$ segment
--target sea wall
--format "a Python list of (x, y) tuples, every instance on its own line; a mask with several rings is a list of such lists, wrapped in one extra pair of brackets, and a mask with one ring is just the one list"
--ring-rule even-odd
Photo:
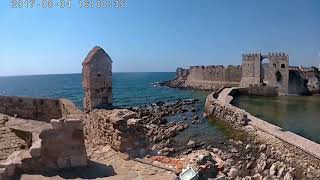
[(239, 91), (241, 95), (254, 96), (262, 96), (271, 97), (278, 96), (278, 89), (277, 87), (265, 86), (249, 86), (251, 87), (243, 88), (239, 88), (238, 91)]
[[(320, 160), (320, 145), (312, 141), (291, 132), (286, 131), (279, 127), (269, 123), (263, 120), (253, 116), (248, 112), (232, 105), (232, 95), (239, 94), (239, 90), (236, 88), (225, 88), (219, 95), (217, 99), (213, 97), (214, 93), (208, 95), (205, 106), (205, 110), (206, 114), (215, 116), (220, 119), (228, 122), (232, 125), (242, 129), (248, 133), (254, 133), (258, 138), (262, 139), (262, 134), (266, 134), (263, 138), (266, 142), (272, 144), (271, 139), (277, 138), (282, 143), (286, 143), (292, 146), (293, 149), (297, 149), (302, 150), (298, 156), (303, 157), (307, 154), (312, 156), (314, 158)], [(244, 127), (243, 125), (248, 125), (248, 127)], [(281, 148), (281, 146), (278, 147)]]
[(213, 93), (209, 95), (208, 96), (205, 103), (205, 112), (210, 115), (212, 115), (229, 123), (232, 125), (236, 124), (237, 125), (244, 125), (246, 124), (248, 120), (247, 115), (245, 111), (238, 108), (228, 103), (225, 103), (219, 100), (214, 98)]
[(191, 81), (193, 80), (206, 81), (228, 82), (240, 82), (241, 78), (241, 67), (239, 66), (232, 66), (230, 65), (226, 67), (222, 66), (191, 66), (190, 68), (190, 72), (187, 79)]
[(115, 149), (120, 151), (129, 153), (132, 156), (139, 156), (140, 150), (145, 148), (146, 143), (146, 132), (144, 128), (139, 123), (140, 119), (137, 119), (137, 114), (131, 111), (124, 109), (102, 110), (95, 109), (91, 112), (85, 115), (84, 120), (84, 131), (86, 138), (88, 146), (96, 146), (109, 144), (111, 146)]
[(216, 90), (222, 87), (230, 87), (239, 86), (241, 78), (241, 72), (242, 74), (241, 66), (234, 66), (228, 65), (230, 66), (225, 67), (221, 65), (216, 66), (212, 65), (213, 66), (192, 66), (188, 69), (178, 68), (176, 71), (176, 76), (174, 80), (165, 82), (164, 81), (164, 85), (171, 87), (185, 88), (192, 89), (215, 90)]
[(21, 118), (26, 119), (30, 119), (48, 122), (52, 119), (57, 119), (73, 114), (78, 114), (82, 112), (70, 101), (65, 99), (58, 99), (36, 98), (28, 97), (6, 96), (0, 96), (0, 113)]

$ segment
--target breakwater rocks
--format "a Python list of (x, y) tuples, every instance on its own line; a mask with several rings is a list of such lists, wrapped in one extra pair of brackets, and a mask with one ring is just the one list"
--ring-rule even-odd
[[(237, 161), (236, 166), (225, 172), (223, 171), (224, 175), (235, 178), (239, 175), (244, 178), (249, 179), (320, 179), (320, 160), (315, 156), (303, 149), (304, 146), (309, 144), (309, 150), (313, 149), (314, 143), (306, 139), (301, 142), (301, 147), (298, 146), (291, 143), (292, 138), (300, 142), (301, 138), (298, 137), (289, 133), (283, 132), (277, 127), (261, 120), (258, 120), (246, 112), (230, 104), (232, 100), (231, 92), (237, 89), (230, 88), (222, 91), (217, 98), (213, 97), (214, 93), (209, 95), (207, 98), (205, 110), (207, 114), (217, 117), (231, 125), (233, 128), (246, 134), (246, 139), (241, 142), (230, 140), (230, 142), (226, 144), (230, 148), (225, 153), (239, 158), (231, 158)], [(246, 172), (243, 174), (237, 174), (241, 172)], [(230, 162), (229, 158), (224, 158)], [(247, 170), (243, 169), (244, 166)]]

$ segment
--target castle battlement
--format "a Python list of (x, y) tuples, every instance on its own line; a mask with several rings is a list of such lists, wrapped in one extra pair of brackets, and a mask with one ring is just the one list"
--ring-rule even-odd
[(283, 56), (281, 57), (286, 57), (287, 59), (288, 55), (287, 53), (280, 52), (276, 52), (278, 53), (268, 53), (268, 56), (266, 56), (270, 58), (271, 57), (278, 57), (276, 58)]
[[(209, 65), (207, 66), (190, 66), (190, 70), (215, 70), (215, 69), (219, 70), (229, 68), (233, 68), (238, 69), (242, 67), (239, 65), (229, 65), (226, 67), (223, 65)], [(187, 70), (182, 68), (180, 69), (178, 68), (177, 71), (178, 69), (180, 70)]]
[(242, 57), (244, 61), (255, 61), (260, 59), (261, 61), (264, 58), (279, 58), (283, 57), (284, 58), (288, 58), (288, 54), (286, 53), (281, 52), (278, 52), (274, 53), (269, 53), (266, 55), (261, 54), (263, 53), (254, 53), (242, 54)]

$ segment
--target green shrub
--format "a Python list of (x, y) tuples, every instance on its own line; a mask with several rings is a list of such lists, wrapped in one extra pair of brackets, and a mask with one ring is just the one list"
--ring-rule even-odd
[(276, 79), (279, 83), (282, 79), (282, 75), (280, 71), (276, 71), (275, 73)]

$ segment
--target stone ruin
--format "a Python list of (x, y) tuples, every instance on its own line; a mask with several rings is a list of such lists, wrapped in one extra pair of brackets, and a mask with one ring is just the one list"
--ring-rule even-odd
[(133, 157), (139, 157), (144, 155), (140, 153), (146, 153), (139, 151), (147, 146), (146, 130), (140, 123), (141, 119), (138, 119), (136, 113), (125, 109), (117, 109), (109, 110), (95, 109), (89, 113), (84, 116), (84, 131), (86, 138), (88, 146), (95, 147), (109, 145), (117, 151), (123, 152), (128, 154)]
[(139, 119), (136, 119), (137, 115), (133, 112), (125, 109), (113, 109), (111, 105), (112, 105), (112, 62), (107, 53), (101, 47), (94, 47), (89, 53), (83, 63), (83, 88), (85, 94), (83, 104), (85, 114), (83, 115), (84, 131), (88, 145), (95, 147), (108, 144), (117, 151), (126, 152), (133, 156), (138, 156), (139, 152), (134, 152), (133, 149), (140, 149), (145, 143), (145, 132), (141, 125), (139, 125)]
[(100, 47), (96, 46), (90, 51), (85, 59), (82, 64), (83, 66), (82, 75), (83, 73), (83, 85), (84, 95), (83, 104), (84, 112), (89, 112), (96, 108), (109, 108), (112, 104), (112, 61), (108, 54)]
[(84, 96), (83, 103), (84, 113), (79, 110), (71, 101), (64, 99), (50, 99), (8, 96), (0, 96), (0, 128), (10, 129), (5, 132), (12, 131), (26, 142), (26, 145), (19, 141), (17, 146), (27, 146), (24, 148), (17, 148), (9, 153), (0, 154), (4, 159), (0, 160), (0, 180), (10, 178), (14, 175), (21, 173), (39, 173), (46, 171), (85, 166), (89, 163), (86, 150), (86, 145), (96, 147), (100, 145), (109, 145), (116, 150), (123, 152), (128, 152), (132, 155), (139, 156), (140, 152), (134, 152), (134, 149), (140, 149), (145, 143), (145, 133), (139, 122), (134, 112), (123, 109), (110, 109), (112, 104), (112, 61), (106, 52), (101, 47), (94, 47), (88, 54), (83, 63), (83, 84)]
[[(21, 173), (39, 173), (52, 170), (83, 166), (86, 166), (88, 161), (82, 128), (82, 122), (80, 118), (82, 113), (72, 102), (65, 99), (41, 99), (24, 97), (0, 96), (0, 102), (1, 106), (0, 111), (0, 128), (5, 129), (9, 129), (26, 142), (23, 148), (17, 149), (9, 154), (2, 154), (7, 158), (0, 160), (0, 179), (9, 179), (14, 175)], [(5, 139), (7, 134), (0, 133), (0, 139), (11, 142), (6, 143), (13, 144), (17, 142), (11, 139)]]

